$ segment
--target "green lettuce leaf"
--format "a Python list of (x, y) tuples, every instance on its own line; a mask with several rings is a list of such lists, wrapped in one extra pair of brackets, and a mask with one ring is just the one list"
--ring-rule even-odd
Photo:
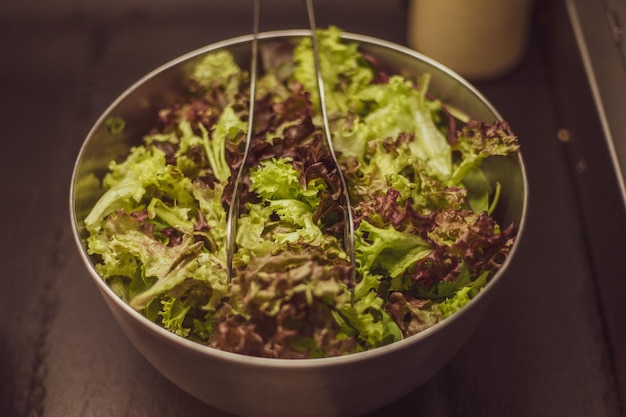
[(85, 225), (89, 231), (97, 231), (105, 217), (115, 211), (121, 209), (131, 211), (140, 204), (148, 186), (152, 185), (156, 186), (159, 178), (163, 176), (168, 169), (165, 160), (165, 154), (157, 148), (146, 148), (141, 146), (132, 148), (128, 156), (123, 162), (119, 163), (112, 161), (109, 167), (110, 171), (103, 180), (106, 190), (96, 203), (84, 220)]
[(458, 162), (455, 167), (454, 172), (449, 181), (451, 185), (459, 184), (468, 173), (478, 168), (484, 159), (490, 156), (498, 155), (502, 156), (519, 151), (518, 137), (513, 134), (508, 123), (502, 121), (498, 121), (491, 123), (476, 121), (469, 121), (458, 133), (456, 142), (453, 146), (453, 150), (461, 155)]
[[(335, 114), (344, 115), (359, 106), (358, 93), (371, 82), (374, 76), (373, 72), (359, 52), (357, 43), (346, 43), (341, 41), (341, 32), (339, 28), (332, 26), (326, 30), (318, 31), (316, 35), (319, 48), (319, 59), (324, 81), (327, 112), (331, 118)], [(319, 105), (316, 70), (313, 59), (313, 52), (310, 38), (306, 37), (298, 43), (293, 53), (293, 58), (295, 63), (294, 78), (303, 85), (311, 93), (313, 102)]]
[(231, 52), (226, 50), (220, 50), (208, 54), (201, 59), (192, 69), (189, 79), (191, 91), (200, 91), (209, 94), (215, 94), (215, 91), (223, 91), (227, 105), (236, 102), (236, 96), (240, 93), (241, 84), (246, 82), (248, 75), (247, 71), (242, 71), (235, 61)]
[(362, 221), (355, 233), (356, 239), (355, 243), (356, 257), (360, 271), (370, 271), (380, 267), (387, 271), (390, 277), (396, 277), (404, 273), (404, 271), (431, 252), (432, 248), (429, 243), (419, 236), (411, 233), (397, 231), (391, 226), (385, 229), (375, 227), (366, 221)]
[(382, 140), (388, 137), (395, 137), (402, 132), (414, 135), (414, 140), (408, 143), (412, 154), (424, 161), (435, 176), (445, 181), (450, 177), (452, 170), (452, 152), (446, 138), (436, 124), (434, 116), (439, 109), (436, 102), (429, 101), (426, 96), (429, 83), (429, 76), (425, 74), (418, 78), (419, 89), (415, 88), (414, 83), (400, 76), (392, 76), (387, 83), (372, 84), (363, 89), (359, 94), (360, 100), (371, 103), (368, 107), (370, 111), (363, 117), (363, 121), (369, 128), (369, 135), (359, 139), (366, 142), (376, 139)]

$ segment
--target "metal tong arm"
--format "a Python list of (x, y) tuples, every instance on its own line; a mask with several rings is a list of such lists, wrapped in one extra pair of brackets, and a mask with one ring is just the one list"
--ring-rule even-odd
[(227, 272), (228, 282), (231, 282), (233, 273), (233, 258), (236, 248), (237, 224), (239, 213), (241, 186), (245, 173), (246, 164), (254, 131), (254, 121), (255, 99), (258, 58), (258, 39), (259, 29), (261, 0), (254, 0), (253, 35), (251, 50), (249, 106), (248, 125), (248, 129), (243, 158), (234, 183), (233, 192), (229, 209), (226, 228), (226, 252)]
[(352, 277), (351, 282), (356, 284), (355, 240), (353, 214), (347, 184), (335, 153), (330, 130), (325, 98), (325, 90), (324, 83), (320, 61), (319, 47), (316, 34), (317, 30), (313, 5), (312, 0), (306, 0), (307, 11), (309, 22), (314, 59), (318, 92), (320, 110), (323, 122), (324, 132), (328, 149), (331, 154), (339, 176), (342, 190), (344, 214), (344, 222), (345, 226), (344, 233), (344, 248), (349, 258), (352, 268)]

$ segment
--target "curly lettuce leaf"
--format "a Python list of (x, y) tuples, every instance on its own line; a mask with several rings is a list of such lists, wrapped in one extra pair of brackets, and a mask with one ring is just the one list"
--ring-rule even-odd
[(134, 309), (141, 310), (153, 299), (159, 296), (173, 291), (180, 292), (194, 285), (203, 285), (207, 296), (202, 306), (204, 308), (214, 309), (222, 297), (227, 293), (226, 287), (226, 270), (224, 262), (215, 256), (207, 253), (198, 253), (201, 247), (200, 241), (187, 247), (179, 244), (178, 256), (175, 260), (176, 263), (170, 265), (171, 269), (167, 270), (163, 275), (156, 276), (157, 280), (150, 288), (134, 296), (129, 303)]
[(190, 329), (183, 326), (185, 318), (191, 307), (173, 297), (168, 297), (161, 301), (162, 308), (158, 313), (161, 317), (161, 322), (164, 328), (171, 331), (173, 333), (186, 338), (189, 335)]
[(208, 245), (212, 252), (218, 252), (225, 256), (226, 224), (227, 213), (222, 203), (225, 186), (224, 184), (216, 183), (211, 187), (201, 182), (197, 181), (191, 184), (190, 190), (196, 200), (198, 211), (198, 220), (194, 227), (194, 234), (201, 236), (208, 240)]
[[(369, 135), (358, 139), (363, 142), (368, 142), (375, 139), (382, 140), (388, 137), (395, 137), (402, 133), (413, 135), (414, 139), (408, 143), (412, 154), (424, 161), (435, 176), (445, 181), (450, 177), (452, 170), (452, 156), (451, 149), (446, 137), (437, 126), (434, 117), (439, 108), (438, 103), (428, 100), (426, 93), (429, 83), (429, 74), (419, 76), (418, 83), (419, 88), (415, 88), (414, 83), (400, 76), (391, 76), (387, 83), (372, 84), (363, 89), (359, 94), (360, 100), (369, 103), (368, 112), (363, 118), (363, 122), (368, 126)], [(363, 158), (367, 155), (355, 155)]]
[(247, 131), (247, 123), (241, 120), (235, 113), (232, 107), (226, 107), (220, 116), (214, 128), (211, 132), (202, 124), (198, 124), (199, 136), (195, 133), (190, 122), (186, 121), (181, 121), (178, 126), (181, 137), (181, 142), (186, 144), (186, 148), (191, 145), (202, 144), (206, 153), (206, 157), (211, 168), (213, 175), (221, 182), (227, 181), (231, 175), (231, 169), (229, 164), (226, 159), (226, 141), (237, 141), (237, 137), (245, 136)]
[(369, 349), (385, 345), (402, 339), (402, 335), (399, 328), (385, 309), (386, 301), (374, 292), (369, 292), (362, 298), (346, 306), (339, 312), (335, 314), (335, 319), (342, 327), (347, 335), (358, 338), (361, 342), (365, 349)]
[(354, 288), (352, 303), (346, 305), (340, 310), (335, 313), (335, 319), (342, 327), (345, 334), (359, 339), (364, 350), (379, 346), (403, 339), (400, 329), (386, 310), (386, 303), (385, 292), (381, 286), (382, 275), (377, 275), (366, 272)]
[(279, 158), (273, 158), (261, 162), (258, 167), (250, 170), (250, 191), (254, 192), (261, 200), (261, 204), (248, 204), (248, 214), (241, 216), (238, 231), (237, 242), (240, 248), (259, 255), (267, 253), (270, 247), (266, 241), (273, 242), (273, 251), (285, 248), (289, 244), (308, 244), (320, 246), (326, 238), (314, 218), (315, 210), (320, 202), (320, 193), (326, 188), (325, 183), (317, 178), (312, 178), (305, 189), (301, 184), (302, 174), (293, 167), (291, 159)]
[(248, 77), (248, 73), (240, 68), (235, 61), (231, 52), (226, 50), (219, 50), (206, 55), (193, 67), (189, 76), (190, 90), (193, 92), (197, 91), (209, 94), (216, 94), (216, 91), (222, 91), (227, 104), (231, 104), (236, 101), (236, 98), (240, 91), (242, 83), (246, 81)]
[(240, 271), (234, 278), (228, 301), (216, 314), (217, 326), (210, 345), (224, 350), (256, 356), (291, 358), (334, 356), (354, 351), (355, 346), (354, 339), (345, 336), (333, 319), (333, 312), (350, 302), (350, 294), (342, 284), (349, 272), (347, 263), (329, 263), (321, 250), (315, 247), (310, 247), (300, 252), (282, 252), (252, 259), (247, 268)]
[[(171, 247), (154, 239), (142, 230), (140, 222), (130, 214), (121, 211), (115, 213), (109, 217), (103, 226), (102, 232), (89, 235), (90, 254), (99, 255), (102, 261), (99, 265), (98, 272), (105, 278), (120, 275), (135, 277), (139, 271), (145, 286), (154, 284), (154, 278), (158, 279), (168, 274), (172, 267), (183, 260), (187, 255), (198, 250), (200, 246), (187, 239), (183, 244)], [(123, 254), (123, 258), (118, 257)]]
[(392, 278), (403, 274), (405, 270), (429, 254), (432, 250), (431, 245), (418, 235), (399, 231), (391, 226), (387, 228), (377, 228), (366, 221), (362, 221), (355, 233), (355, 246), (356, 258), (360, 271), (372, 271), (379, 267), (384, 269)]
[(300, 182), (300, 174), (292, 165), (291, 159), (285, 158), (273, 158), (267, 160), (261, 161), (259, 167), (251, 170), (250, 177), (250, 190), (254, 192), (261, 198), (265, 200), (296, 199), (302, 195), (303, 191)]
[(205, 311), (197, 308), (198, 303), (194, 296), (188, 297), (166, 295), (156, 299), (150, 303), (145, 312), (146, 316), (153, 321), (160, 324), (166, 329), (177, 335), (202, 343), (206, 343), (214, 330), (214, 311)]
[(489, 273), (485, 272), (471, 282), (457, 289), (457, 291), (451, 296), (442, 301), (439, 306), (445, 318), (453, 314), (464, 306), (482, 290), (486, 286)]
[(154, 197), (146, 207), (146, 212), (149, 218), (153, 219), (157, 218), (161, 220), (166, 226), (174, 228), (184, 233), (192, 233), (194, 226), (193, 221), (189, 220), (189, 214), (191, 209), (188, 207), (179, 207), (175, 205), (172, 206), (165, 204), (161, 199)]
[(378, 194), (384, 194), (391, 188), (400, 192), (400, 201), (406, 201), (414, 198), (417, 185), (408, 176), (414, 177), (415, 165), (417, 161), (415, 156), (410, 151), (407, 143), (400, 140), (394, 142), (394, 146), (386, 146), (386, 141), (377, 141), (370, 147), (375, 147), (376, 150), (372, 153), (368, 161), (360, 164), (359, 185), (357, 189), (359, 194), (363, 195), (368, 200), (373, 199)]
[(478, 168), (484, 159), (490, 156), (498, 155), (502, 156), (517, 152), (519, 148), (518, 140), (511, 130), (507, 122), (499, 121), (489, 123), (478, 121), (470, 121), (458, 132), (456, 141), (452, 147), (453, 151), (458, 152), (460, 156), (459, 160), (449, 181), (451, 185), (459, 184), (468, 173)]
[(103, 185), (106, 189), (84, 220), (85, 225), (89, 231), (97, 231), (105, 217), (115, 211), (121, 209), (132, 211), (141, 201), (146, 192), (146, 188), (151, 185), (156, 186), (160, 177), (164, 175), (168, 169), (165, 159), (165, 154), (157, 148), (133, 147), (126, 159), (119, 163), (113, 160), (109, 166), (109, 173), (103, 178)]
[(440, 322), (444, 317), (439, 305), (431, 300), (414, 297), (410, 292), (405, 292), (397, 291), (390, 294), (386, 308), (389, 313), (399, 328), (403, 336), (406, 337), (416, 334)]
[[(325, 30), (321, 30), (316, 33), (319, 50), (319, 58), (324, 80), (326, 104), (326, 108), (330, 118), (334, 115), (344, 115), (359, 106), (358, 93), (373, 80), (374, 74), (372, 70), (359, 52), (357, 43), (346, 43), (341, 41), (341, 32), (339, 28), (332, 26)], [(306, 37), (294, 48), (293, 57), (295, 63), (294, 78), (303, 85), (311, 93), (313, 102), (319, 106), (316, 69), (314, 64), (311, 39)]]

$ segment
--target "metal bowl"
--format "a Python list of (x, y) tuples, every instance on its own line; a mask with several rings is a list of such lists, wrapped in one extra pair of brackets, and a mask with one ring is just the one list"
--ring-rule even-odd
[[(239, 416), (316, 416), (355, 416), (377, 409), (411, 392), (435, 375), (455, 354), (468, 338), (485, 312), (516, 251), (525, 224), (527, 201), (527, 180), (521, 155), (491, 158), (485, 161), (485, 170), (491, 181), (502, 183), (502, 193), (495, 217), (500, 224), (515, 223), (518, 227), (518, 238), (504, 264), (481, 293), (455, 314), (421, 333), (384, 347), (340, 357), (301, 360), (256, 358), (217, 350), (186, 340), (167, 331), (144, 317), (117, 297), (98, 274), (86, 249), (83, 218), (103, 192), (92, 179), (105, 174), (110, 160), (123, 158), (134, 143), (130, 139), (141, 137), (153, 121), (157, 110), (171, 103), (182, 90), (186, 71), (207, 53), (225, 48), (231, 51), (244, 69), (249, 63), (252, 36), (248, 35), (213, 44), (180, 57), (151, 72), (130, 87), (105, 111), (89, 133), (80, 151), (75, 165), (70, 192), (71, 215), (75, 239), (88, 271), (124, 332), (151, 364), (176, 385), (193, 396), (219, 409)], [(472, 118), (488, 121), (501, 119), (498, 113), (482, 95), (466, 81), (440, 64), (410, 49), (371, 37), (347, 33), (342, 36), (347, 40), (359, 42), (363, 49), (378, 59), (382, 64), (403, 74), (431, 73), (430, 91), (438, 97), (468, 113)], [(311, 34), (306, 29), (261, 33), (260, 40), (283, 38), (297, 39)], [(107, 131), (105, 120), (111, 117), (120, 117), (126, 120), (126, 127), (122, 135), (112, 137)]]

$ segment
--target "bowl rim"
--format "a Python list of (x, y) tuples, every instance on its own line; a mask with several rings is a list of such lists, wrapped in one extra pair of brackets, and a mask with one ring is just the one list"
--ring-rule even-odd
[[(225, 351), (198, 343), (177, 335), (156, 324), (134, 309), (115, 294), (98, 273), (82, 242), (78, 227), (79, 222), (74, 205), (78, 169), (83, 156), (95, 133), (113, 109), (140, 86), (161, 72), (208, 52), (253, 41), (253, 34), (247, 34), (211, 43), (176, 57), (157, 67), (130, 85), (107, 106), (90, 129), (81, 146), (76, 158), (71, 178), (69, 198), (70, 214), (73, 236), (81, 257), (90, 274), (111, 308), (109, 301), (113, 302), (129, 317), (147, 329), (170, 342), (192, 350), (197, 354), (209, 356), (216, 360), (263, 368), (300, 369), (339, 366), (380, 357), (421, 342), (458, 320), (465, 315), (492, 292), (510, 265), (519, 247), (526, 228), (529, 195), (527, 174), (521, 151), (516, 154), (521, 172), (523, 196), (519, 224), (516, 225), (517, 235), (509, 254), (485, 287), (464, 306), (450, 316), (423, 331), (393, 343), (364, 351), (333, 357), (297, 359), (271, 358), (258, 357)], [(501, 116), (492, 104), (472, 84), (452, 70), (437, 61), (409, 48), (393, 42), (366, 35), (341, 31), (342, 39), (383, 47), (422, 61), (455, 79), (485, 104), (497, 120), (502, 120)], [(311, 36), (310, 29), (289, 29), (262, 32), (258, 34), (258, 40), (295, 37)]]

